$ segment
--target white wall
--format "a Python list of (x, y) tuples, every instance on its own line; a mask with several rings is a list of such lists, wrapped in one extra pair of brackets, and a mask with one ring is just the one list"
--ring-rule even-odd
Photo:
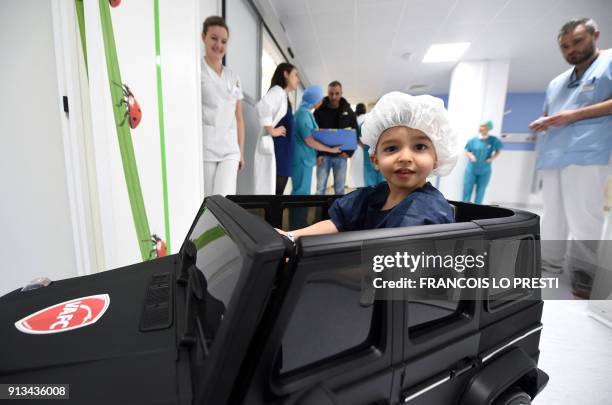
[[(185, 237), (202, 202), (204, 194), (202, 170), (202, 139), (200, 78), (201, 58), (200, 47), (202, 43), (200, 37), (203, 20), (194, 10), (199, 4), (194, 1), (170, 2), (160, 1), (161, 60), (165, 125), (170, 226), (172, 235), (172, 252), (176, 253)], [(217, 0), (199, 0), (200, 7), (204, 6), (209, 14), (216, 14)]]
[(536, 153), (532, 151), (502, 150), (501, 154), (492, 164), (492, 176), (485, 197), (485, 203), (491, 203), (506, 206), (523, 208), (527, 209), (532, 208), (539, 208), (542, 204), (541, 193), (533, 193), (532, 188), (536, 182), (535, 173), (535, 167)]
[(226, 21), (230, 30), (230, 34), (226, 57), (226, 65), (237, 73), (240, 77), (245, 97), (243, 101), (243, 111), (245, 126), (245, 144), (244, 149), (245, 167), (239, 174), (237, 182), (237, 194), (254, 194), (253, 183), (254, 152), (257, 138), (260, 134), (262, 129), (259, 125), (258, 118), (254, 106), (260, 96), (260, 77), (261, 63), (260, 50), (261, 46), (260, 41), (261, 36), (259, 20), (248, 1), (244, 0), (226, 1)]
[(0, 171), (3, 175), (2, 189), (0, 201), (0, 223), (2, 231), (0, 238), (0, 255), (4, 262), (0, 270), (0, 295), (23, 285), (35, 277), (46, 276), (54, 280), (77, 275), (71, 218), (61, 126), (64, 118), (61, 108), (61, 97), (59, 93), (56, 67), (51, 2), (28, 0), (0, 2), (0, 53), (4, 61), (0, 65), (0, 75), (3, 79), (2, 94), (0, 98), (0, 140), (2, 147), (2, 157), (0, 161)]
[(230, 32), (227, 54), (226, 55), (226, 65), (240, 76), (244, 93), (254, 99), (258, 98), (258, 91), (260, 84), (258, 77), (261, 61), (259, 50), (259, 24), (258, 17), (246, 0), (226, 1), (226, 19)]
[[(459, 144), (461, 153), (457, 164), (451, 173), (447, 176), (440, 178), (440, 191), (450, 200), (461, 200), (463, 191), (463, 179), (467, 158), (464, 152), (464, 147), (468, 140), (478, 134), (478, 124), (484, 120), (492, 120), (496, 129), (490, 133), (496, 135), (502, 126), (505, 99), (507, 88), (509, 65), (509, 61), (472, 61), (468, 62), (461, 62), (453, 69), (449, 94), (448, 110), (453, 127), (458, 133), (460, 139)], [(485, 204), (491, 201), (491, 194), (487, 193), (483, 202)]]
[[(173, 253), (177, 251), (201, 202), (202, 195), (201, 156), (201, 126), (199, 70), (200, 31), (201, 27), (200, 9), (204, 6), (212, 9), (217, 2), (192, 0), (173, 3), (159, 2), (162, 83), (171, 240)], [(132, 0), (110, 10), (122, 80), (129, 85), (141, 107), (143, 115), (140, 125), (131, 131), (140, 180), (150, 231), (164, 237), (165, 232), (161, 164), (160, 127), (158, 116), (158, 99), (156, 85), (156, 64), (153, 2), (146, 0)], [(123, 170), (112, 111), (100, 22), (98, 0), (85, 0), (85, 7), (92, 113), (102, 229), (104, 237), (104, 253), (108, 269), (141, 261)]]

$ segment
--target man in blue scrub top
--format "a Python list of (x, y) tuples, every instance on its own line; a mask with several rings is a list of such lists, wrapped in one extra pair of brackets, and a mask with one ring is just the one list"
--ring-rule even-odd
[(470, 202), (474, 187), (476, 188), (475, 203), (481, 204), (483, 200), (486, 188), (489, 182), (491, 175), (491, 162), (498, 157), (503, 146), (502, 142), (497, 137), (489, 135), (489, 131), (493, 129), (493, 124), (490, 120), (480, 124), (479, 131), (480, 135), (470, 139), (466, 145), (466, 154), (470, 160), (465, 168), (464, 180), (463, 201)]
[[(601, 237), (604, 219), (605, 187), (610, 170), (610, 157), (612, 149), (612, 50), (598, 50), (595, 43), (601, 35), (594, 20), (586, 18), (567, 22), (560, 30), (558, 41), (563, 56), (573, 67), (551, 80), (547, 90), (543, 116), (530, 124), (530, 128), (536, 132), (545, 131), (538, 139), (536, 167), (541, 173), (544, 209), (541, 231), (541, 239), (559, 242), (542, 242), (542, 258), (543, 270), (560, 273), (564, 265), (570, 272), (573, 294), (580, 297), (589, 297), (596, 266), (598, 241)], [(569, 234), (570, 246), (566, 246)], [(564, 257), (567, 251), (567, 261)]]

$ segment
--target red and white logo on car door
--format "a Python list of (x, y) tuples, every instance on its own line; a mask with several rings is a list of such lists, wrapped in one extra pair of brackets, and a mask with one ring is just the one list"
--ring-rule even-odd
[(48, 334), (68, 331), (91, 325), (99, 320), (109, 307), (110, 302), (110, 298), (108, 294), (99, 294), (75, 299), (57, 304), (38, 311), (22, 319), (15, 323), (16, 328), (23, 333), (34, 334)]

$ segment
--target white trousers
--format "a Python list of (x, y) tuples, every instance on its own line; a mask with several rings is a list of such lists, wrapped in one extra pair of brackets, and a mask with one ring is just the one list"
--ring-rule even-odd
[(563, 266), (566, 256), (568, 260), (564, 263), (569, 270), (580, 269), (592, 274), (597, 262), (598, 239), (601, 240), (604, 221), (605, 188), (610, 169), (609, 166), (582, 166), (573, 165), (557, 170), (542, 170), (541, 173), (544, 210), (541, 223), (542, 259), (553, 265)]
[(222, 160), (224, 161), (212, 162), (205, 161), (203, 166), (204, 178), (204, 197), (219, 194), (224, 196), (236, 194), (236, 188), (238, 168), (239, 162), (235, 160)]
[(349, 188), (355, 188), (364, 187), (364, 154), (363, 149), (358, 143), (357, 147), (352, 156), (349, 160), (350, 164), (350, 171), (349, 169), (347, 184)]

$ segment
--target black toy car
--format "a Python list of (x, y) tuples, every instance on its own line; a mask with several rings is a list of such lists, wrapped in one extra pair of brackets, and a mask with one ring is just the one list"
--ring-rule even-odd
[[(0, 384), (69, 384), (69, 403), (179, 404), (355, 404), (529, 404), (547, 382), (548, 376), (537, 368), (543, 303), (537, 291), (506, 291), (506, 300), (477, 289), (482, 296), (465, 299), (454, 292), (437, 293), (436, 300), (375, 299), (364, 280), (363, 252), (384, 249), (407, 249), (415, 241), (510, 240), (539, 240), (539, 218), (533, 214), (496, 207), (454, 203), (457, 223), (353, 232), (302, 238), (295, 246), (273, 230), (289, 220), (310, 222), (324, 218), (334, 196), (233, 196), (229, 198), (207, 197), (178, 254), (102, 273), (59, 281), (31, 291), (16, 290), (0, 298)], [(539, 276), (539, 250), (530, 250), (528, 259), (515, 257), (517, 265), (527, 265)]]

